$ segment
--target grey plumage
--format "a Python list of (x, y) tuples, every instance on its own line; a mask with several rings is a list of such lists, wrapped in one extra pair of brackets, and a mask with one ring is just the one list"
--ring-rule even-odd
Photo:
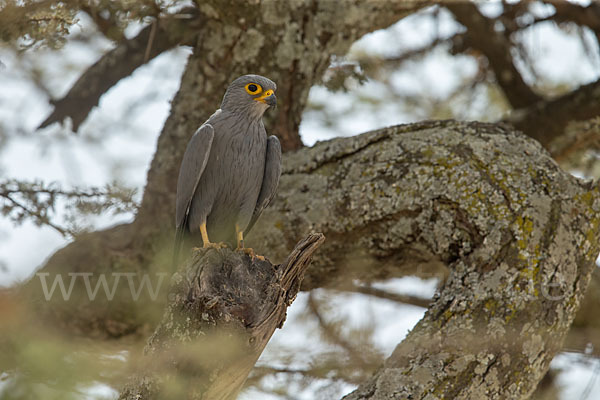
[(254, 212), (245, 232), (249, 232), (264, 209), (272, 200), (276, 192), (281, 172), (281, 148), (279, 140), (274, 136), (270, 136), (267, 141), (267, 146), (265, 170), (261, 189)]
[(236, 242), (236, 223), (244, 235), (248, 233), (264, 209), (274, 196), (278, 184), (281, 168), (281, 147), (275, 135), (268, 138), (261, 117), (268, 107), (275, 104), (275, 83), (266, 78), (256, 75), (245, 75), (233, 81), (226, 91), (221, 106), (196, 132), (188, 144), (179, 172), (176, 201), (176, 224), (177, 232), (174, 253), (175, 264), (185, 233), (198, 234), (201, 224), (205, 223), (210, 242)]

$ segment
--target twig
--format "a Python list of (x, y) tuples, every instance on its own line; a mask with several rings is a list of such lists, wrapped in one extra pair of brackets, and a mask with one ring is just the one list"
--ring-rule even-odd
[(416, 306), (418, 307), (427, 308), (431, 302), (431, 300), (420, 297), (408, 295), (393, 293), (370, 286), (365, 286), (355, 285), (345, 291), (358, 293), (373, 296), (379, 298)]
[(325, 319), (321, 313), (313, 293), (310, 293), (307, 304), (309, 309), (315, 316), (326, 338), (331, 342), (339, 346), (345, 350), (353, 361), (353, 363), (359, 363), (362, 365), (366, 365), (370, 364), (363, 356), (362, 352), (357, 349), (349, 342), (336, 332), (336, 329), (328, 322)]
[(144, 63), (146, 63), (149, 61), (153, 42), (156, 35), (156, 32), (158, 24), (158, 16), (156, 20), (155, 18), (151, 23), (151, 28), (149, 37), (144, 56)]
[(4, 198), (16, 207), (22, 210), (27, 215), (33, 218), (41, 224), (46, 225), (56, 230), (62, 235), (66, 237), (73, 234), (69, 230), (61, 227), (53, 223), (49, 220), (47, 216), (42, 215), (39, 211), (35, 211), (30, 209), (13, 198), (9, 195), (6, 195), (0, 192), (0, 197)]

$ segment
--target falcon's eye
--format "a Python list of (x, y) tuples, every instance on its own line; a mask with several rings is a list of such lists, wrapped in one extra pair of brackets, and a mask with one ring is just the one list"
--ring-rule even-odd
[(246, 85), (245, 88), (248, 94), (255, 95), (261, 92), (262, 91), (262, 87), (259, 85), (254, 83), (250, 83)]

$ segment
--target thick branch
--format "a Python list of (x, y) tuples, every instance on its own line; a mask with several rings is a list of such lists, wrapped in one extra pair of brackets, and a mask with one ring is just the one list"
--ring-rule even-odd
[(568, 123), (574, 121), (590, 119), (600, 114), (600, 80), (582, 86), (575, 90), (555, 99), (540, 101), (528, 107), (514, 111), (506, 121), (511, 123), (517, 128), (540, 142), (546, 147), (555, 139), (563, 134)]
[(500, 86), (513, 108), (519, 108), (528, 106), (540, 100), (539, 96), (533, 92), (523, 79), (515, 65), (511, 53), (511, 45), (508, 39), (501, 33), (494, 29), (495, 21), (482, 15), (475, 4), (470, 2), (460, 2), (446, 5), (447, 9), (453, 13), (458, 22), (465, 26), (468, 30), (459, 38), (464, 38), (464, 47), (469, 47), (480, 51), (489, 61), (489, 66), (493, 71)]
[[(579, 181), (560, 170), (536, 142), (490, 126), (472, 124), (459, 133), (447, 128), (440, 134), (426, 128), (420, 135), (398, 135), (399, 142), (390, 142), (383, 138), (331, 165), (326, 163), (309, 167), (315, 173), (328, 176), (325, 186), (336, 196), (336, 178), (346, 182), (344, 201), (324, 211), (347, 232), (346, 239), (351, 243), (357, 240), (354, 231), (369, 237), (364, 243), (372, 251), (379, 246), (382, 255), (388, 250), (409, 247), (416, 254), (432, 254), (451, 268), (450, 276), (425, 316), (375, 375), (347, 399), (428, 398), (527, 398), (543, 376), (555, 354), (559, 351), (588, 285), (598, 251), (600, 188)], [(365, 224), (357, 214), (362, 204), (366, 217), (379, 220), (376, 226)], [(395, 215), (392, 224), (385, 224), (388, 215)], [(362, 180), (362, 174), (371, 178), (367, 186)], [(383, 153), (397, 151), (396, 159)], [(385, 180), (384, 176), (393, 177), (396, 170), (399, 178)], [(330, 249), (324, 248), (324, 254), (334, 254)], [(319, 198), (319, 193), (311, 193), (312, 198)]]
[[(281, 327), (285, 319), (287, 307), (294, 301), (304, 274), (308, 267), (313, 253), (325, 239), (322, 234), (312, 234), (298, 243), (284, 264), (275, 266), (267, 261), (261, 261), (227, 250), (201, 250), (196, 253), (176, 278), (177, 282), (170, 295), (171, 301), (161, 323), (156, 329), (145, 350), (148, 364), (153, 365), (150, 372), (144, 367), (144, 373), (133, 380), (122, 392), (120, 398), (124, 400), (171, 399), (191, 398), (198, 399), (233, 399), (242, 387), (250, 371), (277, 327)], [(185, 381), (185, 386), (177, 387), (177, 380)]]
[(154, 22), (140, 31), (134, 38), (122, 41), (115, 48), (104, 55), (84, 72), (65, 96), (58, 100), (52, 100), (51, 104), (55, 107), (52, 113), (40, 124), (39, 128), (43, 128), (55, 122), (60, 122), (69, 116), (72, 121), (72, 130), (77, 131), (80, 125), (87, 117), (92, 108), (96, 106), (101, 96), (115, 85), (120, 80), (127, 77), (136, 69), (162, 53), (180, 44), (188, 44), (193, 36), (197, 25), (201, 24), (196, 8), (187, 8), (175, 15), (169, 15)]

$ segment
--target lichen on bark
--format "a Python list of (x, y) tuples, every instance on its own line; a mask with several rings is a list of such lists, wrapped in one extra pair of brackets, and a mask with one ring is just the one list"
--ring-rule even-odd
[[(415, 268), (415, 264), (440, 263), (452, 269), (449, 277), (427, 313), (373, 379), (363, 385), (348, 399), (409, 398), (525, 398), (534, 390), (563, 341), (588, 284), (598, 250), (597, 242), (600, 205), (598, 187), (577, 179), (562, 171), (538, 143), (503, 126), (475, 123), (435, 122), (387, 128), (350, 139), (334, 139), (288, 157), (278, 197), (256, 228), (256, 243), (274, 243), (276, 238), (289, 238), (289, 232), (317, 229), (331, 238), (315, 260), (306, 280), (306, 288), (343, 285), (353, 279), (371, 280), (403, 273), (404, 268)], [(270, 251), (284, 251), (286, 241), (279, 241), (281, 249), (271, 246)]]

